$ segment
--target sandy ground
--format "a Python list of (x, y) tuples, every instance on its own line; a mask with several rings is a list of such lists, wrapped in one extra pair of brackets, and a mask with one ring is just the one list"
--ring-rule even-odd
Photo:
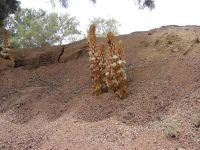
[(39, 149), (46, 150), (130, 150), (200, 150), (200, 128), (195, 123), (200, 117), (195, 118), (196, 114), (200, 113), (200, 43), (198, 42), (200, 27), (189, 26), (187, 27), (178, 27), (170, 26), (143, 32), (138, 32), (118, 37), (126, 42), (127, 77), (127, 85), (128, 97), (124, 100), (119, 99), (118, 94), (105, 93), (97, 97), (92, 95), (92, 85), (90, 77), (89, 63), (87, 54), (76, 59), (63, 63), (58, 63), (42, 66), (36, 69), (26, 69), (22, 67), (16, 68), (9, 68), (4, 64), (4, 60), (0, 59), (0, 150), (35, 150)]

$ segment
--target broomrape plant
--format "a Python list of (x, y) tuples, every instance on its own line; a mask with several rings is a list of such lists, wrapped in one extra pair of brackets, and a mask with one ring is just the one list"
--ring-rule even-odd
[(116, 91), (117, 82), (115, 78), (114, 69), (116, 65), (115, 58), (116, 60), (115, 49), (116, 49), (114, 41), (114, 34), (112, 32), (108, 32), (107, 37), (108, 39), (108, 43), (109, 47), (107, 53), (107, 63), (106, 80), (107, 78), (106, 82), (108, 87), (109, 92), (113, 93), (114, 92)]
[(97, 44), (96, 41), (95, 29), (95, 25), (91, 25), (89, 29), (88, 36), (89, 53), (89, 57), (91, 72), (91, 77), (94, 84), (93, 91), (94, 95), (99, 95), (102, 93), (102, 89), (105, 84), (108, 88), (108, 91), (112, 93), (119, 91), (119, 95), (122, 99), (126, 97), (127, 93), (126, 92), (126, 80), (125, 65), (126, 63), (124, 59), (124, 49), (125, 47), (123, 41), (119, 40), (117, 44), (115, 42), (114, 35), (112, 32), (108, 32), (107, 36), (108, 42), (108, 46), (109, 46), (105, 52), (105, 46), (103, 43)]
[(15, 60), (14, 57), (14, 50), (9, 48), (9, 44), (8, 40), (9, 42), (8, 38), (9, 40), (8, 36), (9, 38), (8, 32), (5, 28), (3, 31), (3, 45), (2, 43), (3, 47), (2, 46), (3, 49), (0, 54), (3, 59), (9, 59), (11, 62), (12, 67), (14, 67)]
[(91, 25), (88, 32), (88, 37), (89, 53), (89, 59), (91, 66), (90, 64), (91, 72), (91, 77), (94, 84), (93, 89), (93, 93), (96, 95), (100, 95), (102, 92), (102, 83), (103, 83), (101, 75), (102, 75), (102, 69), (101, 69), (103, 65), (101, 64), (103, 63), (101, 58), (101, 51), (105, 51), (103, 50), (104, 46), (102, 45), (103, 46), (99, 45), (99, 46), (96, 44), (95, 25)]
[(117, 50), (116, 66), (114, 69), (116, 77), (116, 79), (118, 82), (119, 95), (121, 98), (125, 98), (127, 94), (126, 93), (126, 76), (125, 67), (126, 61), (124, 59), (124, 45), (123, 41), (120, 40), (117, 45), (117, 48), (118, 52)]
[(119, 95), (122, 99), (126, 97), (126, 80), (125, 65), (126, 63), (124, 59), (124, 47), (125, 47), (123, 42), (121, 39), (116, 46), (114, 39), (114, 34), (111, 32), (109, 32), (107, 36), (108, 40), (109, 48), (109, 52), (110, 52), (108, 57), (109, 59), (109, 66), (107, 75), (108, 87), (112, 93), (114, 91), (119, 91)]

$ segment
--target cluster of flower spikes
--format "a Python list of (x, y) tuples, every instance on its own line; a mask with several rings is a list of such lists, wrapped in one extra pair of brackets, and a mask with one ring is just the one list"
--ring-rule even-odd
[(13, 67), (15, 62), (14, 59), (14, 50), (10, 48), (9, 47), (8, 36), (8, 32), (5, 28), (3, 31), (3, 49), (0, 54), (2, 58), (7, 59), (8, 59), (12, 62), (11, 63)]
[(107, 63), (107, 72), (106, 70), (107, 85), (108, 87), (110, 92), (114, 92), (119, 90), (119, 95), (122, 99), (126, 97), (126, 78), (125, 65), (126, 63), (124, 59), (124, 44), (122, 40), (118, 41), (118, 42), (116, 45), (114, 39), (114, 35), (112, 32), (108, 32), (107, 37), (108, 38), (109, 50), (107, 56), (108, 56)]
[(98, 95), (99, 95), (102, 93), (102, 89), (104, 84), (105, 77), (104, 79), (104, 71), (105, 67), (104, 58), (104, 51), (105, 47), (102, 43), (98, 45), (97, 45), (96, 41), (96, 37), (95, 30), (96, 29), (95, 25), (91, 25), (88, 32), (88, 37), (89, 53), (89, 57), (91, 72), (91, 76), (93, 83), (93, 94)]
[(91, 25), (88, 32), (88, 37), (89, 53), (89, 57), (91, 72), (91, 77), (94, 84), (93, 91), (94, 95), (100, 95), (102, 92), (103, 87), (107, 86), (109, 92), (113, 93), (117, 91), (119, 91), (119, 95), (122, 99), (126, 97), (126, 82), (125, 63), (126, 63), (124, 59), (124, 43), (121, 41), (119, 41), (116, 46), (114, 39), (114, 34), (110, 31), (107, 36), (109, 48), (105, 52), (105, 46), (103, 43), (97, 44), (96, 40), (95, 29), (95, 25)]

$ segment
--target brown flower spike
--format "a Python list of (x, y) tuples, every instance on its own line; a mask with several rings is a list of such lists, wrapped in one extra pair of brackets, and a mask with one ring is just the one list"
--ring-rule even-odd
[(108, 40), (108, 44), (109, 46), (107, 54), (107, 69), (106, 69), (107, 71), (106, 72), (107, 84), (109, 92), (115, 92), (117, 88), (117, 83), (115, 77), (114, 71), (115, 63), (115, 59), (112, 57), (115, 56), (115, 50), (114, 35), (112, 32), (108, 32), (107, 36)]
[(3, 31), (3, 48), (8, 48), (8, 32), (5, 28)]
[(126, 77), (125, 68), (124, 51), (124, 46), (125, 48), (123, 41), (120, 40), (116, 45), (114, 41), (114, 34), (111, 32), (109, 32), (107, 36), (108, 40), (109, 48), (109, 52), (110, 52), (108, 56), (109, 58), (109, 65), (107, 65), (108, 67), (107, 80), (108, 78), (108, 86), (111, 92), (116, 91), (114, 90), (119, 90), (119, 95), (121, 99), (125, 98), (127, 94), (126, 93)]
[(11, 62), (11, 66), (14, 67), (15, 67), (15, 62), (14, 53), (14, 49), (10, 49), (9, 52), (9, 58)]
[(7, 59), (9, 59), (11, 62), (11, 66), (14, 67), (15, 65), (14, 53), (14, 49), (10, 49), (9, 47), (8, 32), (5, 28), (3, 31), (3, 49), (0, 54), (2, 58)]
[(96, 95), (100, 95), (102, 93), (103, 79), (102, 75), (103, 75), (102, 71), (103, 69), (103, 65), (105, 65), (101, 63), (103, 63), (102, 54), (104, 47), (103, 45), (99, 45), (99, 47), (96, 43), (95, 26), (96, 25), (91, 25), (89, 29), (88, 36), (89, 54), (89, 60), (91, 65), (90, 66), (92, 75), (91, 76), (93, 83), (94, 83), (93, 92)]
[(124, 45), (123, 41), (120, 40), (117, 45), (118, 54), (116, 55), (118, 56), (116, 64), (117, 64), (115, 70), (116, 78), (118, 82), (119, 94), (120, 98), (122, 98), (122, 99), (126, 97), (127, 96), (126, 89), (126, 78), (125, 65), (126, 63), (124, 59)]

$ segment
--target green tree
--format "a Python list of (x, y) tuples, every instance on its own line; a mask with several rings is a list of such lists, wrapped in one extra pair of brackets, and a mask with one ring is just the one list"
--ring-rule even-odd
[[(53, 36), (50, 38), (54, 39), (54, 42), (57, 43), (61, 44), (65, 41), (71, 42), (72, 41), (76, 40), (76, 37), (80, 35), (82, 33), (76, 28), (79, 26), (79, 22), (77, 21), (75, 17), (71, 17), (69, 14), (59, 15), (56, 13), (52, 13), (47, 17), (49, 24), (47, 26), (46, 30), (50, 29), (54, 29), (49, 31), (49, 36)], [(54, 43), (52, 42), (48, 41), (50, 42), (48, 43)]]
[(110, 32), (110, 31), (114, 33), (115, 35), (119, 35), (118, 27), (120, 26), (120, 23), (116, 20), (112, 18), (106, 19), (98, 17), (99, 18), (95, 18), (92, 20), (90, 20), (90, 24), (95, 24), (96, 26), (96, 35), (99, 37), (106, 37), (108, 32)]
[(75, 37), (80, 34), (80, 31), (78, 31), (77, 27), (79, 24), (75, 17), (72, 17), (68, 14), (63, 15), (59, 15), (56, 13), (47, 14), (46, 12), (40, 9), (39, 10), (29, 9), (22, 9), (21, 11), (17, 11), (15, 15), (13, 16), (8, 17), (7, 21), (6, 22), (6, 27), (9, 29), (10, 33), (10, 45), (13, 47), (21, 47), (19, 48), (28, 47), (36, 47), (40, 46), (45, 43), (54, 44), (62, 44), (64, 40), (65, 41), (70, 42)]

